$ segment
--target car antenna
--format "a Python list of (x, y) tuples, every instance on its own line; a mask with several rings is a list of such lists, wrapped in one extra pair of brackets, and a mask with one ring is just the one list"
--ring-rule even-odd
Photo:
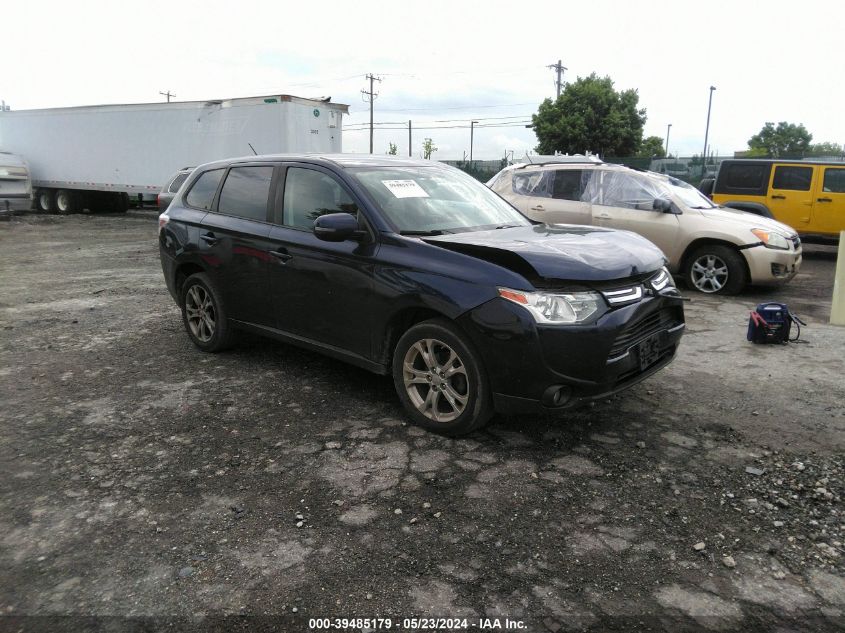
[(254, 155), (258, 155), (256, 151), (252, 145), (250, 144), (252, 143), (248, 143), (248, 144), (250, 148), (253, 152)]

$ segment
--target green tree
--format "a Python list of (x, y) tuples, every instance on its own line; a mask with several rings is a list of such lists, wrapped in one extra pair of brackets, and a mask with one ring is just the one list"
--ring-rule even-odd
[(389, 148), (387, 154), (390, 155), (397, 155), (398, 151), (398, 149), (397, 145), (391, 142), (389, 142)]
[(431, 138), (425, 138), (423, 145), (423, 157), (426, 159), (430, 159), (433, 152), (439, 151), (438, 149), (434, 144)]
[(638, 154), (639, 157), (660, 158), (665, 158), (664, 139), (657, 136), (651, 136), (643, 139)]
[(795, 125), (782, 121), (776, 125), (772, 122), (766, 122), (760, 132), (751, 137), (748, 141), (748, 146), (755, 154), (773, 158), (799, 158), (804, 156), (809, 149), (812, 136), (802, 124)]
[(643, 126), (646, 120), (646, 110), (638, 108), (638, 92), (633, 89), (618, 92), (614, 90), (612, 80), (608, 77), (601, 78), (594, 73), (567, 85), (555, 102), (548, 98), (539, 105), (538, 113), (532, 116), (533, 128), (540, 143), (535, 150), (541, 154), (552, 154), (556, 151), (568, 153), (582, 153), (589, 151), (608, 157), (631, 156), (636, 154), (642, 142)]
[(812, 144), (807, 153), (812, 156), (842, 156), (845, 152), (842, 145), (831, 142), (820, 142), (822, 143)]

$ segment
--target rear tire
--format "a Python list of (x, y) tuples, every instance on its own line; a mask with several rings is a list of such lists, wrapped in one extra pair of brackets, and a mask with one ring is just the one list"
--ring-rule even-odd
[(685, 273), (687, 284), (690, 288), (708, 294), (734, 295), (740, 292), (745, 286), (748, 280), (748, 275), (743, 257), (739, 252), (732, 248), (724, 245), (713, 244), (700, 247), (689, 256), (685, 268)]
[(45, 213), (50, 213), (54, 211), (55, 207), (55, 203), (54, 192), (49, 189), (39, 189), (37, 195), (36, 202), (38, 210)]
[(196, 273), (186, 279), (180, 291), (180, 304), (184, 326), (191, 341), (200, 349), (207, 352), (219, 352), (232, 345), (232, 328), (228, 321), (226, 310), (219, 292), (205, 273)]
[(56, 211), (60, 214), (67, 214), (77, 212), (79, 206), (76, 191), (61, 189), (55, 192), (54, 198)]
[(399, 340), (393, 353), (392, 372), (396, 391), (409, 416), (415, 424), (440, 434), (453, 437), (467, 434), (485, 425), (494, 413), (492, 399), (485, 371), (480, 357), (465, 340), (464, 335), (446, 319), (434, 319), (412, 326)]

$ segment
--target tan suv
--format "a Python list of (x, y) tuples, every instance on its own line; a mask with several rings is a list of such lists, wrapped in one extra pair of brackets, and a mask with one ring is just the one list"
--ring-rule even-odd
[(550, 224), (564, 223), (602, 226), (632, 231), (646, 237), (662, 249), (669, 260), (671, 272), (684, 276), (689, 286), (706, 293), (736, 294), (747, 284), (773, 284), (787, 282), (798, 272), (802, 259), (801, 241), (793, 229), (775, 220), (715, 205), (692, 186), (673, 177), (585, 159), (580, 163), (573, 157), (566, 157), (566, 162), (518, 165), (506, 168), (488, 182), (489, 186), (531, 219)]

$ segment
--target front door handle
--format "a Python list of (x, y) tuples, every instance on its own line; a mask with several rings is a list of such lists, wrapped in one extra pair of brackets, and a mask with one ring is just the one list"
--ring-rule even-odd
[(278, 259), (282, 263), (287, 263), (293, 257), (289, 253), (280, 251), (269, 251), (269, 254)]
[(216, 245), (220, 240), (220, 238), (215, 237), (213, 233), (209, 233), (200, 236), (200, 238), (210, 246)]
[(773, 199), (779, 199), (783, 200), (787, 198), (786, 197), (785, 195), (781, 195), (777, 194), (770, 197)]
[(823, 198), (818, 198), (817, 201), (820, 202), (830, 202), (834, 201), (830, 198), (825, 197)]

